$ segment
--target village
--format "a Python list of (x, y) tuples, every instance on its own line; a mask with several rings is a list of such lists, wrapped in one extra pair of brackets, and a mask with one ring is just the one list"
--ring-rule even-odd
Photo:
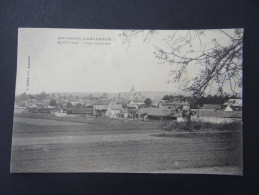
[[(19, 34), (19, 47), (15, 96), (14, 109), (11, 160), (10, 172), (14, 173), (23, 172), (110, 172), (137, 173), (201, 173), (242, 175), (243, 168), (242, 117), (243, 104), (242, 99), (242, 29), (217, 30), (171, 30), (167, 31), (139, 30), (73, 30), (73, 36), (70, 31), (58, 29), (20, 29)], [(80, 44), (58, 44), (47, 41), (52, 35), (55, 40), (59, 37), (88, 37), (110, 38), (110, 45)], [(47, 45), (37, 47), (39, 39)], [(146, 38), (151, 40), (144, 43)], [(236, 38), (228, 40), (230, 36)]]
[(155, 120), (170, 120), (179, 122), (183, 122), (189, 119), (196, 121), (203, 121), (213, 123), (217, 123), (237, 121), (242, 121), (242, 99), (238, 98), (233, 99), (229, 98), (222, 100), (223, 104), (218, 104), (212, 103), (208, 104), (204, 103), (194, 107), (184, 96), (169, 96), (167, 95), (161, 98), (146, 98), (138, 91), (133, 86), (128, 93), (123, 96), (119, 93), (117, 97), (109, 98), (107, 93), (103, 93), (100, 97), (93, 97), (92, 94), (86, 97), (78, 98), (80, 97), (71, 95), (67, 97), (53, 94), (48, 94), (44, 92), (36, 96), (28, 95), (24, 93), (17, 97), (16, 97), (14, 113), (17, 116), (22, 116), (33, 117), (37, 116), (45, 118), (46, 116), (60, 118), (73, 118), (82, 117), (87, 119), (92, 118), (109, 118), (114, 119), (150, 121)]

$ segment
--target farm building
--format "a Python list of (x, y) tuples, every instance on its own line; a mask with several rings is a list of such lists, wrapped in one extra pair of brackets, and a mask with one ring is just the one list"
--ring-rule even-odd
[(17, 105), (16, 103), (14, 107), (14, 112), (15, 114), (20, 113), (26, 113), (28, 111), (26, 107), (22, 107)]
[(62, 109), (56, 108), (52, 110), (51, 109), (51, 114), (52, 114), (58, 117), (62, 117), (66, 116), (66, 112)]
[(127, 118), (128, 116), (128, 111), (124, 109), (122, 105), (121, 104), (117, 104), (115, 101), (111, 101), (105, 114), (107, 116), (111, 118)]
[(224, 108), (224, 111), (242, 111), (242, 99), (230, 99), (225, 103), (223, 104)]
[(132, 100), (126, 105), (128, 106), (126, 106), (128, 110), (137, 110), (138, 109), (138, 105), (133, 101)]
[(123, 98), (120, 97), (120, 98), (113, 100), (117, 103), (115, 104), (121, 105), (125, 107), (127, 106), (125, 105), (127, 105), (129, 101), (127, 99)]
[(158, 104), (161, 102), (157, 100), (156, 100), (152, 100), (152, 107), (158, 107)]
[(145, 106), (145, 102), (144, 104), (145, 99), (135, 99), (133, 100), (136, 105), (137, 103), (138, 108), (141, 108)]
[(104, 116), (106, 112), (108, 109), (109, 105), (111, 101), (112, 100), (106, 99), (100, 99), (96, 100), (96, 101), (93, 106), (93, 114), (96, 116)]

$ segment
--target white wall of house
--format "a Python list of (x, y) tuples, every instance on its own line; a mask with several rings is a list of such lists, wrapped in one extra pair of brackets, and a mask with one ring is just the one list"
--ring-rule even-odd
[(227, 106), (224, 111), (233, 111), (233, 109), (229, 106)]

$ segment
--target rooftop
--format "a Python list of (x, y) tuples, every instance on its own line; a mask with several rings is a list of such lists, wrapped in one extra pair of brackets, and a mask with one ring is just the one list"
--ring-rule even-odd
[(225, 103), (222, 105), (229, 106), (242, 106), (242, 99), (230, 99)]
[(110, 99), (100, 99), (96, 100), (97, 101), (93, 104), (96, 105), (109, 105), (111, 101)]

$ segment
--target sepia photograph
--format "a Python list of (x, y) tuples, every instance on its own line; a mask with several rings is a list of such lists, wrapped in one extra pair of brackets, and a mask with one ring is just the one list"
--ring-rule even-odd
[(116, 173), (152, 173), (175, 174), (194, 174), (243, 175), (243, 124), (242, 120), (243, 96), (243, 28), (228, 29), (170, 30), (128, 30), (82, 29), (34, 28), (18, 28), (17, 67), (10, 172), (15, 173), (69, 173), (73, 172)]

